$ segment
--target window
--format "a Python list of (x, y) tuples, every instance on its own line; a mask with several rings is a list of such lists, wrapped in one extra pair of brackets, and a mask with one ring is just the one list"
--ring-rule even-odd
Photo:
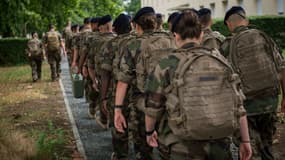
[(244, 7), (243, 4), (243, 0), (237, 0), (238, 5), (242, 7)]
[(257, 15), (262, 15), (262, 0), (256, 0), (257, 4)]
[(228, 0), (224, 0), (222, 1), (223, 5), (224, 12), (226, 12), (228, 9)]
[(278, 8), (278, 13), (279, 15), (283, 15), (284, 13), (284, 0), (278, 0), (277, 6)]
[(210, 3), (210, 7), (212, 14), (213, 17), (215, 17), (215, 3)]

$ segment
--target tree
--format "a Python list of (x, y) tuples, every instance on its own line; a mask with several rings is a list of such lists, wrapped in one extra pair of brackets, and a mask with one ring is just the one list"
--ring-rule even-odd
[(132, 16), (134, 16), (134, 15), (141, 7), (141, 0), (130, 0), (129, 4), (128, 2), (125, 8), (127, 13)]
[(116, 16), (124, 10), (122, 0), (1, 0), (0, 3), (0, 33), (3, 37), (20, 36), (24, 36), (32, 31), (43, 32), (47, 30), (47, 26), (51, 23), (55, 25), (60, 31), (69, 19), (73, 21), (78, 23), (82, 22), (83, 18), (86, 17), (100, 16), (108, 14)]

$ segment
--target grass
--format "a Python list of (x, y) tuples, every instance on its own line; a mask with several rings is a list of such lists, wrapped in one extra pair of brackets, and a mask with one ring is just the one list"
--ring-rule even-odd
[[(1, 67), (0, 70), (1, 74), (0, 79), (0, 122), (2, 122), (0, 133), (12, 138), (3, 138), (0, 135), (0, 151), (1, 149), (1, 145), (9, 146), (5, 149), (9, 149), (9, 153), (14, 153), (21, 158), (13, 157), (9, 159), (26, 159), (39, 160), (62, 159), (66, 160), (70, 159), (73, 151), (74, 142), (67, 115), (65, 109), (62, 94), (58, 82), (51, 82), (49, 65), (45, 62), (42, 68), (42, 80), (36, 83), (32, 83), (31, 70), (30, 65), (25, 65), (10, 67)], [(15, 143), (19, 146), (23, 146), (22, 148), (12, 147)], [(28, 143), (32, 147), (25, 147)], [(23, 142), (19, 144), (16, 142), (18, 141)]]

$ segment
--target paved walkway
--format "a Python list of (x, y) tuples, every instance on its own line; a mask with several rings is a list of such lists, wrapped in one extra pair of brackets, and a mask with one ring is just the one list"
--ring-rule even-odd
[(85, 98), (76, 99), (73, 97), (72, 88), (71, 78), (68, 65), (66, 58), (63, 58), (62, 64), (61, 85), (65, 99), (65, 101), (73, 129), (79, 152), (83, 155), (85, 159), (90, 160), (109, 160), (112, 152), (111, 143), (111, 136), (110, 131), (105, 131), (100, 128), (96, 123), (94, 119), (88, 118), (88, 105), (85, 100)]

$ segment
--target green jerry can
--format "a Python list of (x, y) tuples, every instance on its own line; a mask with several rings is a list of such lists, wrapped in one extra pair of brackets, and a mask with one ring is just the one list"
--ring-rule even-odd
[(75, 98), (82, 98), (84, 94), (84, 85), (83, 78), (81, 74), (73, 74), (72, 77), (72, 84), (73, 94)]

